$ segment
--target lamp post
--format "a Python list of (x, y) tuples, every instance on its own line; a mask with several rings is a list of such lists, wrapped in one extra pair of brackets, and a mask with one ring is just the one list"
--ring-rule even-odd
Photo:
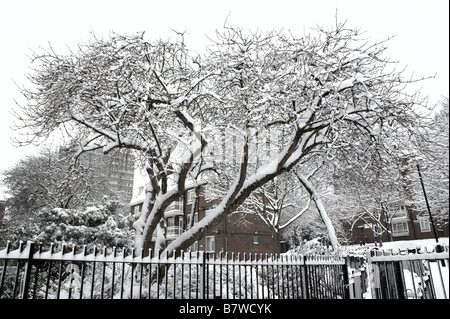
[(431, 212), (431, 211), (427, 197), (424, 185), (420, 168), (420, 159), (417, 159), (413, 162), (415, 162), (419, 176), (422, 188), (423, 191), (426, 204), (430, 220), (433, 230), (436, 242), (437, 244), (438, 242), (438, 237), (437, 233), (433, 219)]

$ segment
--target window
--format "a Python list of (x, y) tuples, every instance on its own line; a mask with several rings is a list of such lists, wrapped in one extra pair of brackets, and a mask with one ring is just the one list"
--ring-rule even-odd
[(194, 242), (190, 247), (190, 251), (193, 252), (197, 252), (198, 250), (198, 241)]
[(376, 209), (372, 212), (375, 219), (378, 220), (380, 219), (381, 211), (380, 209)]
[(407, 222), (401, 222), (397, 223), (392, 223), (393, 235), (401, 236), (410, 234), (409, 233), (409, 231)]
[(364, 229), (369, 229), (373, 232), (375, 236), (377, 236), (381, 235), (382, 231), (381, 227), (376, 223), (366, 223), (368, 224), (364, 224)]
[(257, 235), (254, 235), (253, 238), (253, 244), (258, 244), (259, 243), (259, 239)]
[(191, 204), (193, 203), (196, 196), (195, 194), (195, 190), (193, 189), (189, 189), (187, 192), (187, 204)]
[(373, 231), (376, 236), (380, 236), (382, 233), (382, 228), (377, 224), (375, 224), (373, 228)]
[(170, 204), (165, 210), (167, 212), (173, 211), (175, 210), (179, 211), (183, 210), (183, 202), (181, 198), (179, 201), (175, 201)]
[(215, 252), (215, 237), (213, 236), (207, 236), (206, 239), (206, 252)]
[(174, 227), (175, 225), (175, 218), (173, 217), (169, 217), (168, 219), (167, 217), (166, 224), (167, 222), (167, 227)]
[(421, 232), (430, 232), (431, 230), (430, 223), (428, 219), (429, 218), (419, 218), (419, 220)]
[(407, 217), (406, 207), (404, 205), (398, 204), (389, 204), (388, 207), (388, 214), (390, 218), (396, 218), (403, 217)]
[[(194, 213), (194, 224), (197, 224), (198, 222), (198, 213)], [(188, 225), (191, 225), (191, 214), (188, 214), (188, 220), (187, 218), (188, 222)]]
[(134, 205), (134, 214), (139, 214), (140, 212), (140, 205), (136, 205), (135, 207)]

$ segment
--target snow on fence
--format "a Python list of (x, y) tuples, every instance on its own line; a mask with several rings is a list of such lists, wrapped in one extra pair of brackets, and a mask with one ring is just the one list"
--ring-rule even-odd
[(140, 298), (159, 299), (199, 299), (219, 298), (228, 299), (273, 299), (348, 298), (348, 278), (346, 261), (342, 257), (322, 256), (242, 254), (222, 254), (218, 255), (201, 252), (192, 252), (162, 256), (152, 256), (152, 252), (145, 258), (142, 253), (136, 255), (134, 249), (128, 256), (124, 249), (120, 254), (116, 248), (102, 250), (63, 246), (58, 252), (53, 244), (48, 251), (43, 251), (42, 246), (29, 242), (25, 244), (21, 242), (17, 249), (12, 249), (10, 243), (0, 253), (0, 298), (7, 299), (23, 298), (44, 299), (101, 299), (105, 298), (118, 299)]
[(371, 288), (369, 292), (373, 299), (449, 299), (449, 245), (437, 245), (429, 252), (426, 247), (409, 249), (371, 250), (367, 252), (368, 266)]

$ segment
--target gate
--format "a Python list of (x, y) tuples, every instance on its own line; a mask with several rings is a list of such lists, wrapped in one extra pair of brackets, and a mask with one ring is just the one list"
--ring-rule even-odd
[(384, 250), (371, 250), (367, 252), (368, 267), (370, 278), (372, 299), (449, 299), (449, 247), (437, 245), (432, 251), (428, 251), (425, 247), (418, 249), (408, 249), (400, 250), (396, 249)]

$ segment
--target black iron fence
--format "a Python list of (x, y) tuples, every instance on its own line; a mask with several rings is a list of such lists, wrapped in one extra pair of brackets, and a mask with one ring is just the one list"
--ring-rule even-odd
[(52, 246), (46, 250), (41, 246), (30, 242), (21, 244), (15, 249), (9, 242), (6, 248), (0, 251), (0, 299), (129, 299), (133, 298), (146, 299), (353, 299), (449, 299), (449, 246), (443, 246), (428, 252), (425, 248), (398, 250), (368, 249), (357, 254), (348, 254), (344, 257), (315, 255), (212, 254), (201, 252), (185, 252), (154, 256), (150, 250), (148, 256), (144, 256), (143, 251), (80, 247)]
[(332, 256), (322, 256), (242, 254), (222, 254), (218, 255), (201, 252), (192, 252), (152, 257), (152, 252), (145, 258), (142, 253), (120, 251), (115, 248), (92, 249), (62, 246), (59, 250), (53, 246), (44, 251), (41, 245), (21, 243), (17, 249), (13, 249), (9, 243), (5, 249), (0, 251), (0, 298), (7, 299), (27, 298), (38, 299), (125, 299), (133, 298), (164, 299), (211, 299), (215, 298), (232, 299), (280, 299), (349, 298), (347, 265), (344, 258)]

